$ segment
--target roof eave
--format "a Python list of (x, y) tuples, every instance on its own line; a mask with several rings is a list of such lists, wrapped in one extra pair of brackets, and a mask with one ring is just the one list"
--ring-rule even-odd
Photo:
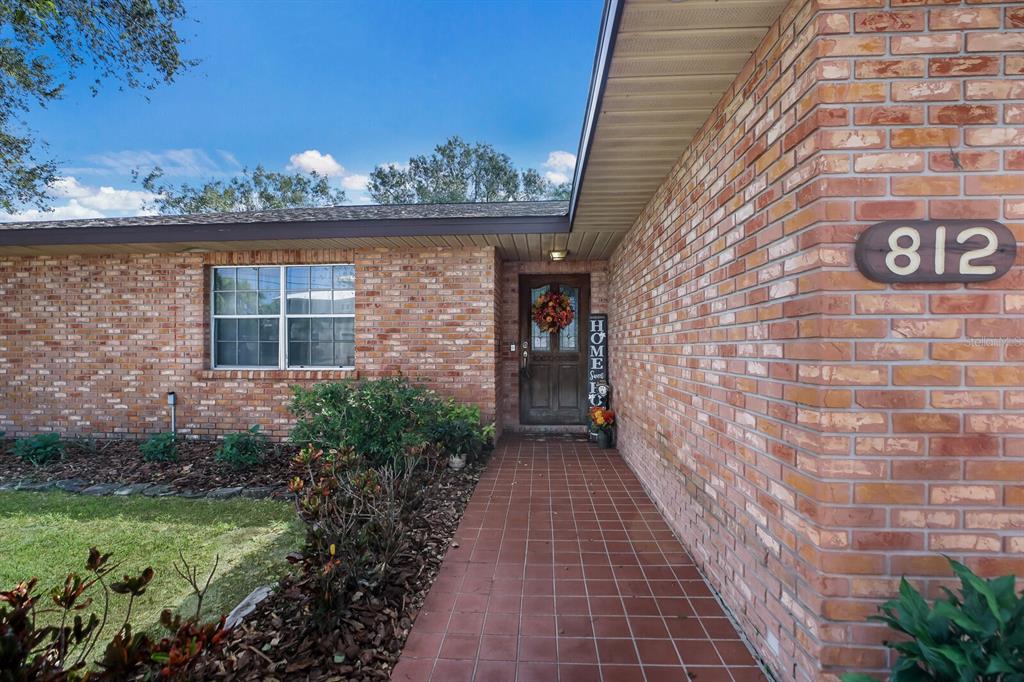
[(593, 134), (605, 89), (617, 31), (619, 26), (624, 0), (605, 0), (590, 87), (585, 113), (584, 125), (582, 129), (569, 205), (568, 222), (571, 229), (579, 200), (579, 196), (586, 170), (587, 161), (593, 140)]
[(311, 239), (416, 237), (458, 235), (529, 234), (553, 234), (569, 232), (569, 219), (567, 215), (548, 216), (447, 218), (415, 219), (375, 219), (340, 221), (251, 222), (207, 224), (180, 224), (155, 227), (151, 225), (72, 227), (48, 229), (20, 229), (0, 230), (0, 246), (44, 246), (98, 244), (160, 244), (196, 242), (236, 242)]

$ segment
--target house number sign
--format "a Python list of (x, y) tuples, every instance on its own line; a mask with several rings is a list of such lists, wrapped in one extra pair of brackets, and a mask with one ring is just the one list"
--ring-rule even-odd
[(606, 382), (608, 377), (607, 328), (607, 314), (592, 314), (589, 318), (589, 324), (587, 332), (588, 345), (587, 368), (588, 394), (591, 407), (602, 404), (601, 399), (597, 391), (597, 385), (602, 382)]
[(872, 281), (891, 283), (957, 283), (982, 281), (995, 279), (1005, 274), (1013, 264), (1016, 252), (1016, 242), (1013, 234), (1004, 224), (989, 220), (893, 220), (872, 225), (861, 234), (856, 244), (855, 259), (859, 270)]

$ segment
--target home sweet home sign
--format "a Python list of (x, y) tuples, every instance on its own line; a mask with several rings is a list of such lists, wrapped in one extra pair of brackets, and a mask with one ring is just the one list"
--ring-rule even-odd
[(588, 332), (587, 336), (588, 340), (587, 373), (589, 402), (591, 407), (603, 404), (603, 399), (598, 394), (597, 388), (599, 384), (607, 382), (608, 376), (607, 321), (607, 314), (592, 314), (589, 318)]

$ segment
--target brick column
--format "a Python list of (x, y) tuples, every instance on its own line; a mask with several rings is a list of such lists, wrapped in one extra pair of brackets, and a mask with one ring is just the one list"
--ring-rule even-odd
[(952, 554), (984, 574), (1024, 573), (1024, 282), (1022, 259), (999, 281), (969, 285), (885, 285), (868, 281), (854, 266), (854, 242), (866, 227), (883, 219), (968, 217), (1000, 220), (1024, 238), (1024, 19), (1021, 3), (925, 4), (925, 0), (793, 0), (617, 249), (611, 264), (611, 366), (621, 422), (619, 447), (763, 656), (783, 680), (835, 679), (841, 671), (883, 669), (889, 661), (881, 642), (889, 633), (864, 621), (905, 575), (931, 594), (949, 579), (941, 553)]
[(798, 202), (827, 204), (831, 215), (806, 234), (807, 253), (817, 253), (818, 267), (801, 278), (798, 291), (829, 302), (819, 316), (798, 320), (799, 337), (821, 343), (813, 366), (799, 378), (827, 393), (827, 400), (800, 405), (797, 422), (821, 434), (811, 472), (830, 493), (819, 519), (828, 537), (809, 553), (819, 571), (822, 669), (839, 673), (852, 667), (879, 669), (888, 663), (879, 643), (889, 633), (864, 621), (905, 575), (934, 596), (949, 574), (940, 553), (953, 554), (983, 574), (1024, 573), (1024, 510), (1019, 507), (1024, 473), (1024, 316), (1024, 271), (1019, 265), (998, 281), (966, 285), (883, 285), (866, 280), (853, 265), (852, 242), (869, 224), (886, 219), (984, 218), (1007, 222), (1020, 240), (1024, 213), (1024, 160), (1020, 148), (1024, 138), (1023, 80), (1024, 8), (1020, 4), (990, 3), (936, 6), (893, 0), (884, 8), (873, 2), (820, 3), (837, 7), (816, 16), (819, 83), (796, 104), (814, 109), (827, 124), (796, 147), (820, 169), (817, 178), (798, 191)]

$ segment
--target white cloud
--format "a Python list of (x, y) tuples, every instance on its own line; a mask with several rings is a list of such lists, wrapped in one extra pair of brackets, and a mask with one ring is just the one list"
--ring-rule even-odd
[(225, 162), (235, 167), (242, 167), (238, 160), (236, 156), (231, 152), (227, 150), (219, 149), (218, 148), (217, 152)]
[(86, 156), (83, 166), (67, 168), (67, 172), (82, 175), (113, 175), (126, 176), (136, 170), (145, 173), (158, 165), (167, 177), (205, 177), (232, 174), (238, 170), (238, 162), (230, 152), (218, 150), (219, 161), (212, 157), (203, 150), (195, 148), (183, 148), (159, 151), (141, 150), (126, 150)]
[(570, 152), (557, 150), (549, 153), (547, 160), (543, 164), (545, 168), (555, 172), (567, 173), (575, 170), (576, 160), (576, 156)]
[(58, 179), (50, 185), (49, 194), (56, 198), (65, 198), (76, 200), (82, 207), (107, 212), (128, 212), (135, 216), (142, 210), (145, 203), (154, 199), (156, 195), (147, 191), (130, 189), (117, 189), (111, 186), (90, 187), (83, 185), (73, 176), (67, 176)]
[(324, 154), (314, 148), (290, 156), (288, 169), (308, 172), (315, 172), (320, 175), (328, 177), (344, 176), (346, 172), (343, 166), (330, 154)]
[(334, 179), (345, 191), (350, 193), (346, 203), (369, 203), (369, 199), (365, 193), (369, 178), (367, 174), (351, 173), (329, 153), (324, 153), (316, 149), (310, 149), (290, 156), (288, 170), (306, 172), (315, 172), (320, 175)]
[(90, 194), (90, 190), (84, 186), (73, 176), (66, 176), (58, 178), (48, 186), (48, 194), (55, 197), (77, 198)]
[(120, 189), (109, 186), (93, 187), (81, 184), (74, 176), (65, 176), (58, 179), (49, 186), (48, 193), (53, 198), (66, 201), (56, 205), (49, 211), (31, 209), (12, 216), (12, 220), (38, 221), (97, 218), (120, 216), (148, 215), (155, 212), (150, 209), (145, 209), (145, 205), (157, 196), (144, 190)]
[(342, 186), (345, 190), (352, 191), (362, 191), (366, 189), (369, 179), (369, 175), (355, 174), (344, 176), (341, 181)]
[(549, 153), (547, 160), (543, 163), (543, 167), (547, 169), (544, 173), (544, 177), (550, 182), (554, 184), (562, 184), (570, 181), (576, 165), (576, 156), (568, 151), (556, 150)]
[(66, 205), (53, 207), (51, 211), (43, 211), (36, 209), (31, 209), (11, 216), (11, 221), (42, 221), (99, 218), (105, 217), (101, 212), (83, 206), (75, 199), (70, 199)]

